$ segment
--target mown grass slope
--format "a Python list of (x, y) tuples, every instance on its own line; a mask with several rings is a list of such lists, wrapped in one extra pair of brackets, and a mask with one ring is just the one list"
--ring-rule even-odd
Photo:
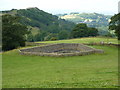
[(45, 57), (39, 56), (28, 56), (20, 55), (18, 51), (18, 49), (6, 52), (3, 53), (3, 61), (2, 59), (3, 67), (3, 88), (112, 88), (117, 87), (118, 81), (118, 49), (117, 47), (107, 46), (90, 46), (92, 47), (100, 49), (102, 49), (106, 52), (103, 54), (95, 54), (84, 56), (61, 57), (49, 57), (43, 56)]
[(116, 38), (112, 38), (100, 37), (88, 37), (84, 38), (80, 38), (74, 39), (63, 40), (49, 41), (35, 42), (38, 43), (89, 43), (87, 44), (92, 43), (101, 43), (99, 42), (109, 43), (109, 42), (114, 44), (118, 44), (118, 40)]

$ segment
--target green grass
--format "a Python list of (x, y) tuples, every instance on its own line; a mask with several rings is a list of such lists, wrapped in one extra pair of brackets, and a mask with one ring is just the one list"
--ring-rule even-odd
[(3, 66), (3, 88), (112, 88), (117, 87), (118, 81), (118, 50), (116, 47), (100, 46), (91, 46), (93, 47), (101, 49), (102, 49), (106, 52), (103, 54), (95, 54), (84, 56), (61, 57), (54, 57), (30, 56), (26, 56), (20, 55), (17, 49), (3, 53), (3, 62), (2, 60)]
[(48, 41), (36, 42), (37, 43), (90, 43), (97, 42), (95, 43), (99, 42), (97, 43), (104, 41), (106, 43), (111, 42), (115, 44), (118, 44), (118, 40), (116, 38), (112, 38), (100, 37), (89, 37), (85, 38), (80, 38), (74, 39), (62, 40), (52, 41)]
[[(39, 33), (40, 29), (36, 27), (27, 26), (29, 27), (27, 28), (31, 28), (31, 32), (33, 36), (34, 36)], [(31, 19), (27, 18), (28, 19), (30, 20)]]
[(35, 27), (30, 27), (33, 29), (31, 31), (33, 36), (34, 36), (39, 33), (40, 29), (39, 31), (39, 28)]

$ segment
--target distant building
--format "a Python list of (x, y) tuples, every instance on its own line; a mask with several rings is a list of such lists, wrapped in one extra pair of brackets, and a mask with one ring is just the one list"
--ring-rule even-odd
[(120, 13), (120, 0), (118, 3), (118, 13)]

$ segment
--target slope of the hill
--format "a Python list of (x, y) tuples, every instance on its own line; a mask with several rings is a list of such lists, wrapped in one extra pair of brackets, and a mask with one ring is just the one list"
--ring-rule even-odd
[(59, 15), (58, 14), (59, 18), (74, 22), (75, 23), (86, 23), (89, 25), (87, 26), (98, 27), (103, 26), (107, 26), (109, 22), (111, 16), (110, 15), (106, 15), (95, 13), (80, 13), (82, 14), (78, 13), (72, 13), (70, 14), (69, 14), (65, 15), (67, 14)]
[(62, 30), (72, 31), (70, 30), (74, 27), (74, 23), (67, 21), (66, 21), (62, 19), (60, 19), (56, 16), (48, 13), (41, 10), (36, 7), (32, 7), (34, 8), (20, 9), (21, 10), (14, 9), (7, 11), (2, 11), (3, 14), (7, 14), (5, 13), (18, 16), (22, 17), (21, 21), (20, 22), (25, 25), (32, 27), (36, 27), (40, 29), (41, 30), (47, 31), (51, 33), (57, 33)]
[(38, 43), (51, 43), (49, 44), (54, 43), (84, 43), (88, 44), (93, 43), (101, 43), (99, 42), (109, 43), (109, 42), (113, 44), (119, 44), (120, 42), (116, 39), (118, 38), (111, 38), (107, 37), (109, 38), (105, 37), (86, 37), (88, 38), (84, 37), (86, 38), (82, 38), (70, 39), (63, 40), (49, 41), (41, 41), (43, 42), (39, 41), (41, 42), (35, 42)]
[(112, 15), (107, 15), (95, 13), (71, 13), (69, 14), (58, 14), (57, 16), (62, 19), (66, 19), (65, 20), (73, 22), (77, 24), (80, 23), (86, 23), (89, 27), (93, 27), (98, 28), (99, 32), (99, 35), (107, 35), (109, 31), (108, 28), (109, 23), (111, 16)]

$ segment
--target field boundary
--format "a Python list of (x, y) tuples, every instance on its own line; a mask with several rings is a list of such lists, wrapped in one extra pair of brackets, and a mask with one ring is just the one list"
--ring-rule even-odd
[(101, 43), (82, 43), (85, 45), (97, 45), (110, 46), (115, 46), (120, 47), (120, 44), (107, 43), (103, 43), (99, 42)]
[[(93, 43), (82, 43), (80, 44), (89, 45), (101, 45), (112, 46), (116, 46), (120, 47), (120, 44), (116, 44), (109, 42), (108, 43), (102, 42), (96, 42), (98, 43), (95, 42)], [(26, 42), (26, 46), (34, 46), (47, 45), (58, 44), (56, 43), (40, 43), (30, 42)]]

